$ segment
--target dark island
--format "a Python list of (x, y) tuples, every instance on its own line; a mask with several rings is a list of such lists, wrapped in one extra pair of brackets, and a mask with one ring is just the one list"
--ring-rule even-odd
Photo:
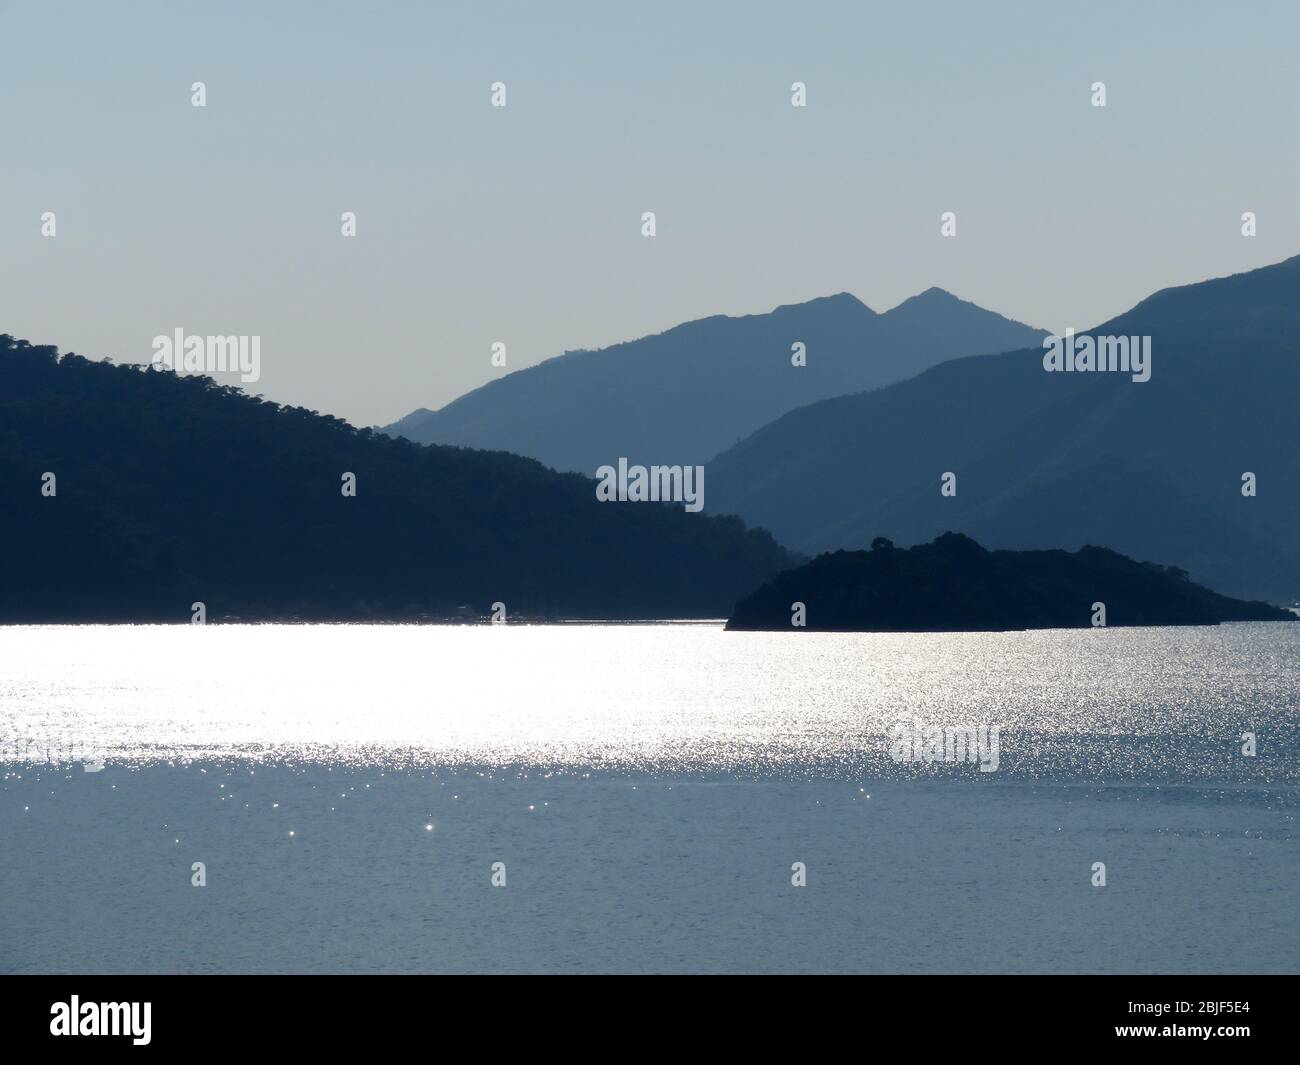
[[(902, 549), (879, 537), (868, 551), (839, 551), (822, 555), (800, 567), (786, 571), (737, 604), (726, 626), (730, 630), (896, 631), (988, 631), (1089, 627), (1101, 622), (1108, 626), (1214, 625), (1224, 621), (1298, 621), (1292, 612), (1261, 602), (1248, 602), (1223, 596), (1190, 581), (1183, 569), (1136, 561), (1106, 548), (1086, 546), (1078, 550), (989, 551), (965, 535), (949, 532), (930, 543)], [(797, 604), (803, 604), (802, 627)]]

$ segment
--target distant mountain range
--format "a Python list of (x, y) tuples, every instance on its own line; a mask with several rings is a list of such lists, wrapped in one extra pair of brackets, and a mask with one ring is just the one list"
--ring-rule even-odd
[[(527, 458), (397, 441), (311, 411), (269, 403), (211, 381), (132, 365), (115, 366), (0, 336), (0, 544), (0, 622), (190, 622), (193, 603), (204, 603), (208, 620), (390, 620), (487, 616), (500, 601), (509, 620), (522, 617), (613, 618), (720, 617), (743, 595), (794, 561), (768, 534), (667, 504), (598, 503), (592, 479), (556, 473)], [(356, 496), (342, 494), (347, 472), (356, 475)]]
[(1219, 595), (1188, 580), (1185, 571), (1133, 560), (1106, 549), (1088, 546), (1075, 551), (988, 551), (966, 536), (947, 532), (932, 543), (901, 549), (880, 537), (869, 551), (841, 551), (821, 555), (805, 565), (783, 573), (738, 604), (726, 627), (740, 630), (805, 631), (1002, 631), (1018, 629), (1111, 627), (1153, 625), (1213, 625), (1225, 621), (1298, 621), (1292, 612), (1260, 602), (1246, 602)]
[[(933, 289), (881, 316), (846, 294), (744, 318), (714, 317), (599, 352), (573, 353), (505, 377), (426, 418), (403, 420), (409, 434), (432, 432), (535, 456), (417, 444), (299, 408), (282, 407), (203, 378), (88, 360), (0, 335), (0, 499), (5, 503), (0, 573), (0, 622), (185, 621), (198, 601), (213, 619), (383, 620), (485, 617), (501, 601), (510, 617), (619, 618), (724, 617), (741, 598), (803, 561), (771, 537), (804, 554), (863, 547), (882, 536), (906, 547), (955, 528), (995, 549), (1072, 549), (1092, 544), (1174, 565), (1219, 592), (1245, 599), (1295, 602), (1300, 587), (1300, 256), (1261, 270), (1160, 292), (1114, 320), (1069, 341), (1083, 349), (1116, 335), (1151, 348), (1149, 381), (1128, 372), (1046, 372), (1042, 334)], [(641, 464), (706, 465), (703, 515), (674, 504), (599, 501), (593, 472), (624, 457)], [(756, 432), (711, 460), (715, 450), (757, 424)], [(807, 366), (791, 365), (793, 343), (806, 344)], [(343, 474), (356, 474), (356, 497), (341, 494)], [(952, 359), (1012, 343), (1015, 351)], [(56, 475), (57, 491), (43, 492), (45, 473)]]
[[(381, 431), (416, 441), (509, 451), (534, 458), (553, 468), (587, 474), (624, 456), (636, 463), (700, 465), (785, 412), (818, 400), (878, 387), (907, 378), (954, 356), (996, 352), (1038, 343), (1045, 334), (933, 288), (880, 315), (847, 292), (745, 317), (715, 316), (683, 324), (662, 333), (595, 351), (573, 351), (529, 368), (509, 373), (436, 411), (418, 410)], [(805, 365), (793, 365), (794, 344), (803, 344)]]
[[(1194, 579), (1230, 595), (1290, 603), (1300, 596), (1300, 256), (1263, 269), (1159, 292), (1088, 334), (1151, 338), (1151, 380), (1136, 383), (1126, 372), (1046, 372), (1041, 344), (998, 355), (950, 360), (908, 380), (869, 393), (841, 396), (789, 412), (709, 463), (706, 510), (736, 514), (772, 530), (782, 542), (808, 553), (862, 547), (881, 535), (904, 545), (926, 541), (953, 528), (997, 548), (1071, 548), (1100, 543), (1137, 558), (1156, 558), (1188, 570)], [(941, 495), (941, 477), (954, 473), (955, 495)], [(1255, 496), (1243, 495), (1244, 475), (1254, 474)]]

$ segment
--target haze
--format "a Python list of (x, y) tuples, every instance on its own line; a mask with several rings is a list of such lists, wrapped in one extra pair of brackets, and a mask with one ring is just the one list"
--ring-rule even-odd
[[(389, 422), (417, 406), (437, 407), (502, 373), (490, 365), (492, 342), (506, 342), (511, 370), (576, 347), (599, 347), (714, 313), (744, 314), (846, 290), (880, 311), (934, 284), (1032, 326), (1085, 328), (1122, 311), (1154, 290), (1274, 262), (1300, 250), (1300, 147), (1292, 134), (1300, 77), (1292, 54), (1300, 17), (1288, 4), (1092, 4), (1067, 11), (1030, 4), (659, 4), (649, 13), (620, 4), (318, 4), (116, 4), (0, 2), (0, 107), (8, 145), (0, 181), (0, 330), (89, 356), (148, 362), (152, 337), (180, 327), (189, 332), (262, 336), (263, 378), (250, 390), (366, 424)], [(941, 212), (957, 212), (958, 237), (939, 237)], [(340, 236), (341, 212), (357, 212), (357, 237)], [(791, 82), (807, 83), (808, 107), (791, 107)], [(641, 212), (656, 211), (658, 235), (641, 237)], [(1107, 107), (1090, 106), (1092, 82), (1107, 83)], [(490, 85), (507, 84), (507, 107), (490, 107)], [(1241, 236), (1242, 212), (1257, 213), (1258, 236)], [(206, 83), (207, 107), (191, 107), (192, 82)], [(45, 211), (57, 213), (57, 237), (40, 235)]]

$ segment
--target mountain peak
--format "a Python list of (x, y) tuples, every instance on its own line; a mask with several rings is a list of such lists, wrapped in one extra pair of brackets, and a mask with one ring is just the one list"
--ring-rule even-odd
[(857, 297), (847, 292), (842, 292), (831, 295), (818, 297), (799, 303), (780, 305), (772, 313), (788, 312), (795, 310), (823, 310), (839, 312), (858, 313), (864, 312), (868, 315), (875, 316), (876, 312)]
[(974, 305), (937, 286), (931, 286), (925, 290), (904, 300), (898, 304), (887, 313), (893, 313), (903, 308), (922, 307), (933, 307), (943, 305)]
[(895, 305), (880, 317), (892, 325), (927, 329), (937, 337), (947, 335), (950, 339), (980, 322), (987, 329), (1001, 330), (999, 342), (988, 350), (1008, 350), (1037, 343), (1045, 333), (1041, 331), (987, 309), (974, 302), (963, 299), (941, 288), (933, 286)]

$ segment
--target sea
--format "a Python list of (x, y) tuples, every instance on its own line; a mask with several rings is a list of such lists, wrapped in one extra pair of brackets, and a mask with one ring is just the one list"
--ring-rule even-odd
[(0, 973), (1294, 973), (1300, 970), (1300, 623), (933, 634), (743, 633), (702, 625), (275, 625), (3, 627), (0, 642)]

